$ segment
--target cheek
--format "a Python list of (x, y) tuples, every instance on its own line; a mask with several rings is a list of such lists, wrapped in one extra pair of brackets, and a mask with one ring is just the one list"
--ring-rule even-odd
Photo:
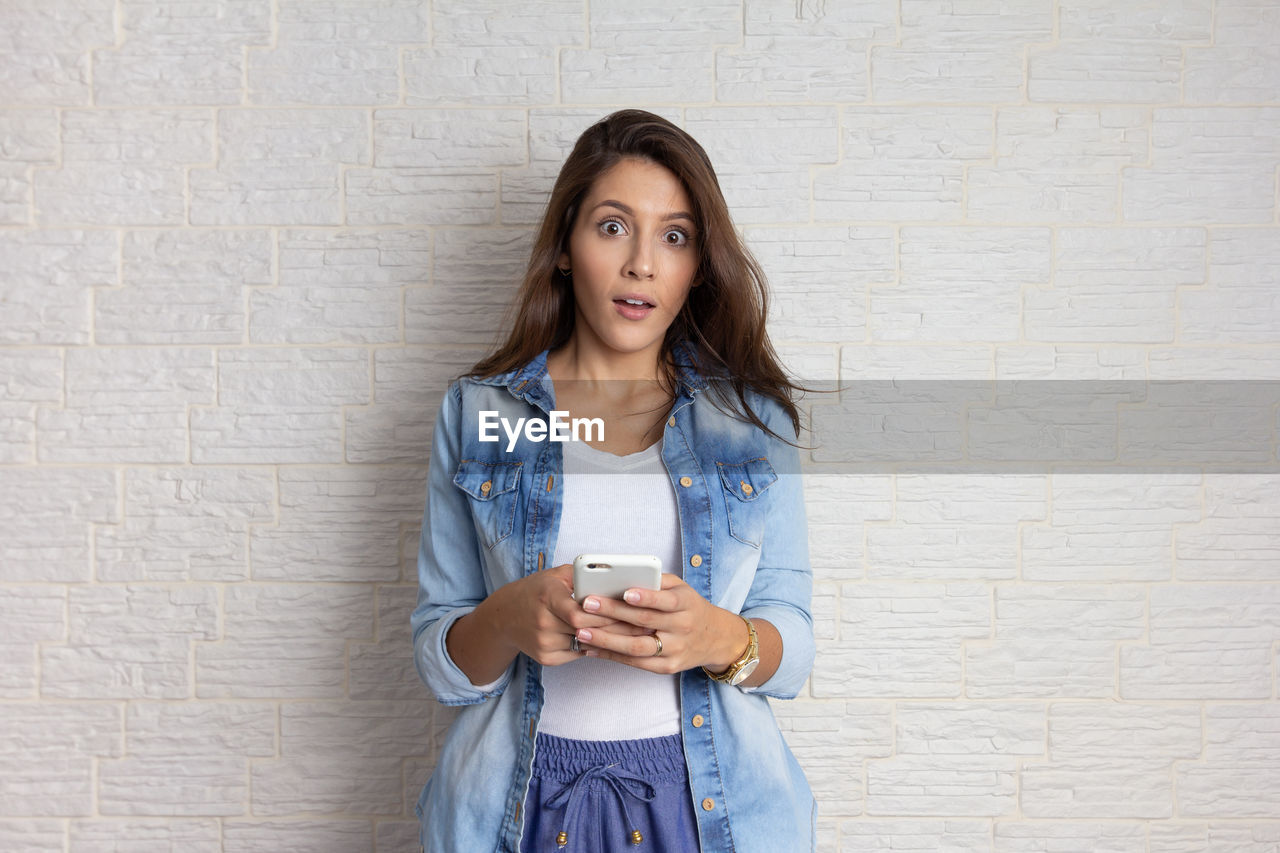
[(580, 270), (584, 273), (586, 278), (592, 281), (599, 281), (606, 277), (612, 271), (616, 271), (623, 258), (616, 247), (605, 244), (595, 244), (577, 251), (574, 255), (573, 267), (576, 273)]
[(682, 260), (678, 268), (678, 274), (676, 280), (681, 282), (681, 292), (683, 298), (687, 298), (692, 289), (699, 265), (696, 258), (689, 260)]
[(701, 265), (701, 261), (700, 254), (696, 247), (689, 247), (681, 254), (681, 267), (686, 279), (692, 281)]
[(691, 289), (686, 287), (677, 293), (677, 298), (668, 301), (667, 309), (670, 317), (674, 318), (678, 315), (689, 298)]

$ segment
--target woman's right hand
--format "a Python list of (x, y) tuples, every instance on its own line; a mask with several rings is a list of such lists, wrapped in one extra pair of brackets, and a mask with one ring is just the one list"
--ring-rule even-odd
[[(492, 681), (520, 651), (545, 666), (556, 666), (581, 658), (584, 652), (571, 650), (571, 642), (579, 628), (608, 628), (615, 634), (646, 634), (646, 629), (606, 617), (587, 613), (572, 596), (572, 565), (565, 563), (512, 581), (497, 589), (470, 613), (455, 623), (446, 640), (451, 656), (476, 684)], [(460, 628), (466, 639), (455, 637)]]
[(513, 581), (496, 590), (481, 606), (489, 611), (486, 615), (503, 641), (513, 651), (522, 652), (543, 665), (554, 666), (578, 659), (582, 652), (570, 650), (571, 640), (578, 626), (595, 617), (585, 612), (572, 597), (572, 565), (562, 564)]

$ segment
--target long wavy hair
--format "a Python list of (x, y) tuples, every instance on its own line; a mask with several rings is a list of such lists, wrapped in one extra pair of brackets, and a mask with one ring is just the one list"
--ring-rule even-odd
[(776, 436), (745, 401), (748, 389), (777, 401), (787, 413), (798, 438), (801, 418), (793, 397), (803, 389), (784, 372), (766, 333), (768, 290), (765, 274), (737, 234), (709, 157), (696, 139), (666, 119), (642, 110), (622, 110), (606, 116), (582, 133), (558, 175), (532, 247), (529, 265), (506, 324), (510, 331), (502, 342), (466, 374), (487, 378), (522, 367), (542, 351), (563, 346), (573, 333), (576, 313), (571, 279), (560, 273), (556, 260), (567, 247), (581, 204), (597, 178), (624, 158), (640, 158), (668, 168), (681, 182), (691, 201), (697, 228), (698, 267), (683, 308), (666, 331), (660, 358), (660, 379), (673, 394), (677, 377), (673, 349), (681, 341), (694, 362), (690, 367), (712, 380), (720, 408)]

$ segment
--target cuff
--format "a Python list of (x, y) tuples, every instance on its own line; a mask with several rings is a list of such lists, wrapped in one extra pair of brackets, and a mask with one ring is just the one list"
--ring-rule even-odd
[(415, 649), (416, 662), (422, 678), (442, 705), (460, 705), (477, 704), (501, 693), (509, 682), (514, 668), (514, 663), (495, 681), (485, 685), (474, 685), (451, 658), (445, 645), (445, 639), (449, 630), (458, 619), (472, 611), (475, 607), (465, 607), (448, 612), (423, 631), (418, 638)]
[(767, 681), (752, 688), (739, 688), (749, 692), (758, 692), (774, 698), (783, 699), (796, 698), (812, 671), (814, 656), (814, 643), (811, 621), (795, 610), (782, 606), (759, 606), (743, 612), (743, 616), (769, 621), (779, 633), (782, 643), (782, 654), (777, 669)]

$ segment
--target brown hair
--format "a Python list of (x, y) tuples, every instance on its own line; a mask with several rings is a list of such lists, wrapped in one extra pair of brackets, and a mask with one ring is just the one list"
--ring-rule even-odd
[[(786, 377), (765, 330), (768, 296), (765, 275), (736, 233), (712, 165), (702, 146), (683, 130), (660, 116), (642, 110), (623, 110), (608, 115), (582, 133), (557, 177), (534, 243), (525, 277), (514, 304), (506, 340), (472, 368), (468, 375), (488, 377), (520, 368), (543, 351), (564, 345), (573, 333), (576, 313), (571, 280), (559, 273), (556, 259), (565, 250), (581, 204), (596, 178), (626, 157), (640, 158), (668, 168), (681, 182), (692, 203), (697, 229), (698, 267), (683, 308), (667, 330), (659, 363), (668, 388), (675, 388), (674, 344), (684, 342), (699, 374), (724, 381), (713, 382), (722, 408), (775, 435), (745, 401), (748, 389), (777, 401), (787, 414), (798, 437), (801, 422), (792, 394), (803, 389)], [(732, 388), (736, 401), (729, 398), (723, 386)]]

